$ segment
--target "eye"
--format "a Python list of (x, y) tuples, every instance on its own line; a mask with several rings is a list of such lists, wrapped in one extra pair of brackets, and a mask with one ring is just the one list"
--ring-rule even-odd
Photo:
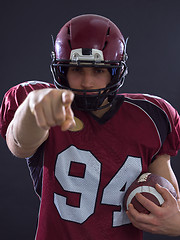
[(73, 72), (81, 72), (83, 70), (79, 67), (72, 67), (69, 69)]
[(97, 73), (104, 73), (105, 71), (105, 69), (103, 68), (96, 68), (93, 70)]

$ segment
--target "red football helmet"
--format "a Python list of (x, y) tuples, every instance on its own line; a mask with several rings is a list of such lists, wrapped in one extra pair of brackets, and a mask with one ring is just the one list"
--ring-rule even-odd
[[(102, 108), (101, 104), (102, 104), (105, 98), (108, 98), (108, 105), (111, 105), (115, 97), (118, 90), (122, 85), (127, 74), (127, 69), (126, 62), (127, 58), (126, 49), (126, 43), (119, 29), (113, 22), (106, 18), (98, 15), (88, 14), (86, 15), (81, 15), (72, 19), (63, 26), (57, 36), (52, 54), (52, 61), (51, 68), (54, 80), (55, 86), (59, 88), (69, 89), (75, 92), (74, 104), (77, 109), (88, 111), (96, 110)], [(105, 67), (110, 71), (112, 78), (110, 83), (105, 88), (89, 90), (70, 89), (66, 76), (67, 72), (69, 66), (88, 67)], [(86, 94), (89, 92), (93, 92), (93, 94)]]

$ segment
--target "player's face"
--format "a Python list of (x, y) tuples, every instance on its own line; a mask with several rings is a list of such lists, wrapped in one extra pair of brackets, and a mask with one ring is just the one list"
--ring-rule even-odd
[(67, 77), (69, 84), (70, 87), (75, 89), (86, 90), (90, 90), (104, 88), (110, 83), (111, 79), (111, 75), (107, 68), (87, 67), (69, 67), (68, 74), (67, 72)]

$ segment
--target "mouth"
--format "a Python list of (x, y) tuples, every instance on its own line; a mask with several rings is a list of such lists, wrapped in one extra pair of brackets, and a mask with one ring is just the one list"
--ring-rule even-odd
[(77, 91), (75, 91), (73, 92), (77, 95), (84, 96), (96, 96), (100, 94), (101, 92), (102, 91), (88, 90), (81, 90)]

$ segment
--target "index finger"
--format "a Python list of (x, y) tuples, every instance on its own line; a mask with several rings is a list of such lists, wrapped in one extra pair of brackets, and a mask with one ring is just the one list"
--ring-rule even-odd
[(144, 196), (140, 193), (137, 193), (136, 196), (135, 196), (139, 203), (140, 202), (143, 206), (144, 207), (150, 212), (155, 215), (158, 210), (159, 206), (157, 205), (153, 202)]
[[(156, 186), (155, 186), (157, 191), (161, 194), (165, 201), (169, 201), (175, 199), (177, 199), (177, 196), (176, 192), (174, 192), (174, 195), (166, 188), (163, 187), (158, 184), (156, 184)], [(175, 194), (176, 196), (174, 196)]]
[(62, 102), (63, 105), (66, 106), (70, 106), (73, 101), (74, 97), (74, 93), (71, 91), (66, 90), (64, 91), (63, 91), (61, 96)]
[(65, 107), (65, 111), (66, 115), (65, 121), (63, 122), (61, 126), (61, 130), (64, 131), (68, 130), (74, 127), (75, 127), (76, 124), (74, 119), (74, 115), (72, 110), (70, 106), (66, 106), (68, 107)]

